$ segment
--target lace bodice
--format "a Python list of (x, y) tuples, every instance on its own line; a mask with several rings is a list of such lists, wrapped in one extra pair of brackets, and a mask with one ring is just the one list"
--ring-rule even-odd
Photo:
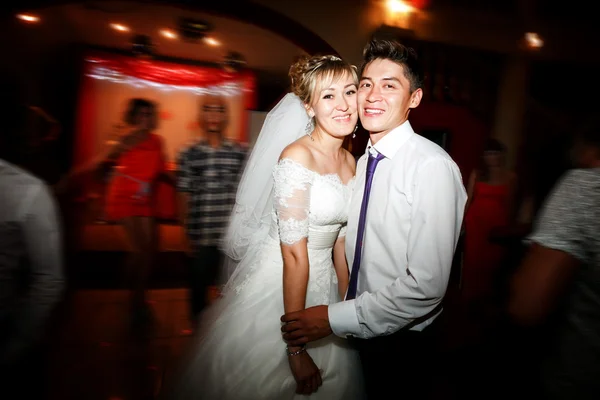
[(274, 205), (271, 215), (272, 220), (268, 237), (261, 246), (252, 252), (253, 256), (244, 259), (239, 267), (248, 272), (228, 283), (228, 287), (243, 297), (256, 295), (272, 287), (281, 287), (283, 264), (280, 244), (291, 245), (307, 237), (307, 243), (310, 269), (306, 301), (306, 307), (322, 304), (329, 304), (333, 301), (331, 296), (337, 296), (337, 278), (334, 271), (331, 254), (336, 239), (345, 233), (349, 205), (354, 183), (354, 178), (345, 185), (337, 174), (320, 174), (307, 168), (293, 160), (284, 158), (273, 168), (273, 201)]
[(284, 158), (274, 167), (274, 195), (273, 224), (277, 224), (280, 241), (284, 244), (291, 245), (307, 237), (310, 245), (313, 233), (334, 232), (341, 230), (340, 235), (345, 234), (345, 226), (347, 219), (349, 202), (354, 180), (354, 178), (345, 185), (337, 174), (328, 174), (322, 175), (305, 167), (292, 159)]

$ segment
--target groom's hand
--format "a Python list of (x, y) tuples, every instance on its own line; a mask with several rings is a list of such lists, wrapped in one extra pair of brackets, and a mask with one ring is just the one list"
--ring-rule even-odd
[(326, 337), (332, 333), (328, 318), (328, 306), (311, 307), (301, 311), (289, 313), (281, 317), (281, 321), (286, 324), (281, 328), (284, 340), (291, 346), (299, 346)]

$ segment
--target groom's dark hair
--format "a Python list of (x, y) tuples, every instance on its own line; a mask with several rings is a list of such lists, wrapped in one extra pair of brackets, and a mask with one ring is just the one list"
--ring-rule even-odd
[(371, 62), (377, 59), (384, 59), (392, 61), (402, 66), (406, 77), (410, 83), (410, 89), (411, 93), (418, 89), (423, 87), (424, 80), (422, 67), (419, 61), (417, 53), (413, 48), (405, 46), (395, 40), (379, 39), (372, 39), (365, 47), (363, 51), (363, 62), (360, 69), (360, 75), (362, 76), (365, 69)]

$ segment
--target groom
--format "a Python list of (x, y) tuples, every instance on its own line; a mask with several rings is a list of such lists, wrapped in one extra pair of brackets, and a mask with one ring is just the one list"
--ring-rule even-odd
[(409, 111), (417, 107), (421, 100), (423, 79), (414, 50), (389, 40), (373, 40), (365, 48), (358, 94), (359, 115), (364, 128), (371, 133), (366, 151), (357, 164), (356, 188), (352, 199), (346, 237), (346, 254), (351, 273), (345, 301), (327, 306), (317, 306), (282, 316), (284, 339), (291, 345), (301, 345), (333, 334), (353, 340), (359, 350), (369, 399), (413, 394), (426, 399), (427, 389), (434, 386), (434, 374), (440, 367), (433, 350), (433, 334), (447, 287), (452, 261), (462, 222), (466, 195), (459, 168), (443, 149), (414, 132), (408, 120)]

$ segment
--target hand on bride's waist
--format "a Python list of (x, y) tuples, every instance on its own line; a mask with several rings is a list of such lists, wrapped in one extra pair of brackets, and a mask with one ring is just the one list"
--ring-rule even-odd
[(284, 324), (281, 329), (283, 333), (283, 337), (289, 346), (298, 346), (327, 337), (333, 333), (329, 322), (328, 313), (328, 306), (323, 305), (306, 308), (304, 310), (288, 313), (281, 317), (281, 320)]

